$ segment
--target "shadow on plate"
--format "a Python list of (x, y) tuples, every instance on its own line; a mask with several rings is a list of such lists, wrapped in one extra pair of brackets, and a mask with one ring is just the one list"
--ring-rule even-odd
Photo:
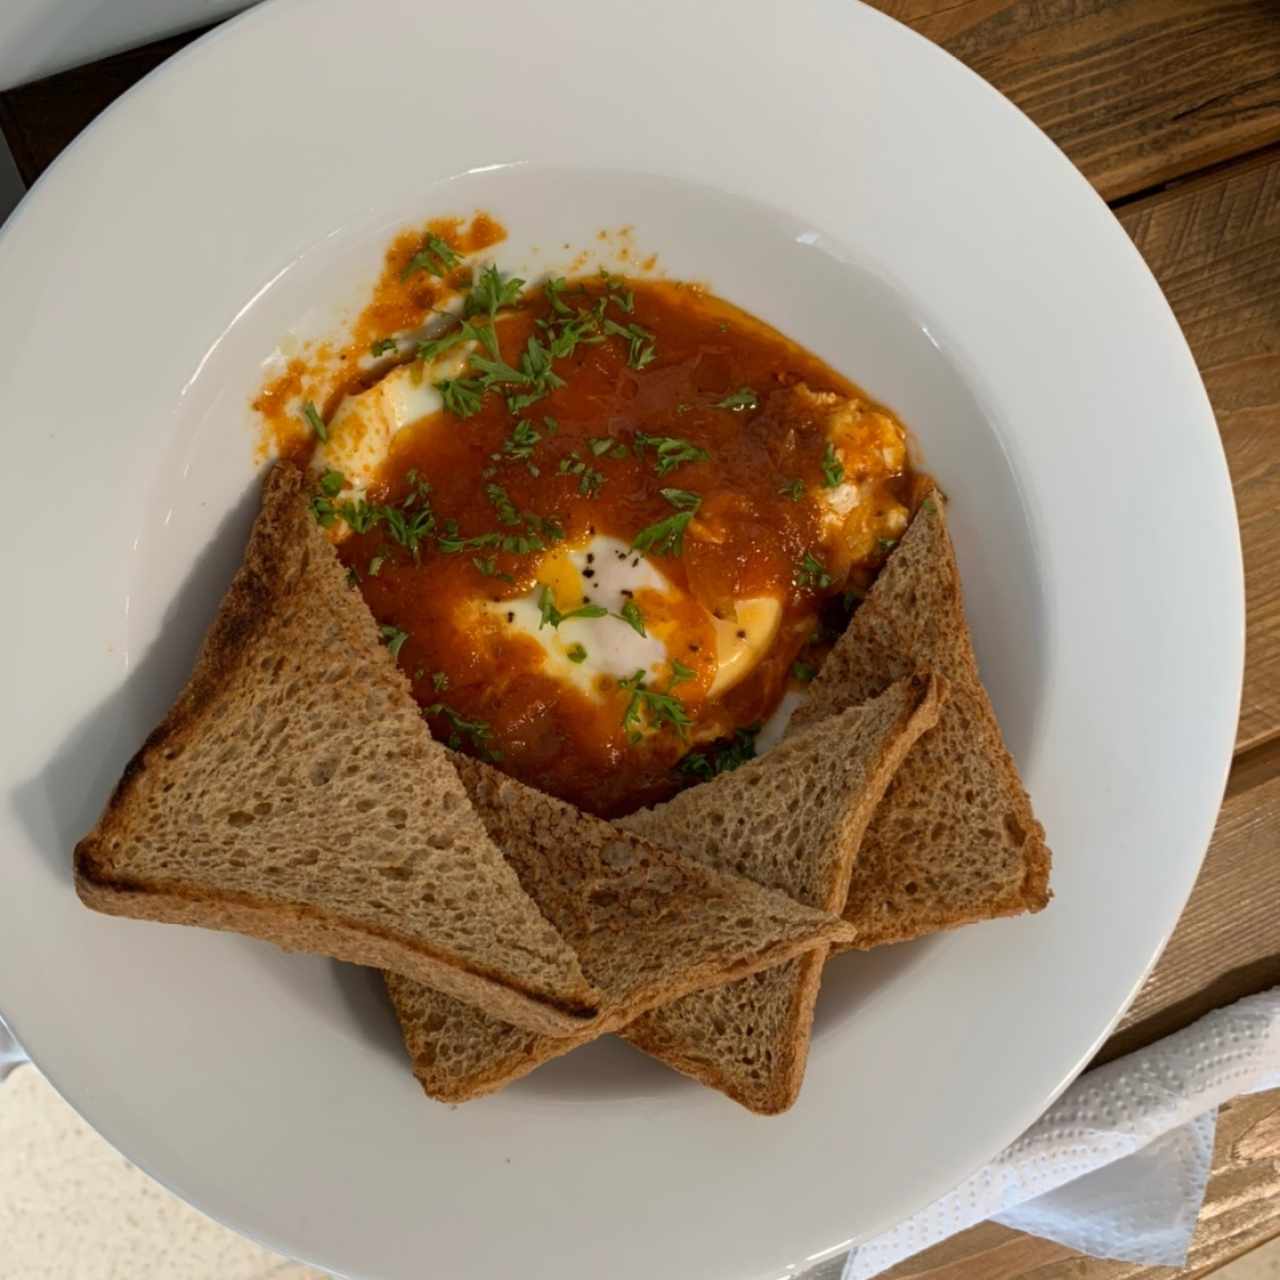
[(82, 720), (51, 757), (43, 771), (16, 789), (17, 813), (48, 868), (59, 879), (71, 881), (73, 845), (94, 825), (128, 760), (167, 711), (193, 669), (200, 643), (242, 558), (249, 531), (259, 503), (261, 484), (256, 477), (226, 516), (198, 558), (167, 611), (155, 641), (137, 661), (120, 687)]
[(332, 984), (337, 991), (356, 1033), (377, 1053), (393, 1058), (399, 1068), (408, 1070), (408, 1059), (394, 1011), (380, 970), (336, 961), (316, 962), (326, 964)]
[(927, 963), (944, 939), (932, 938), (914, 942), (893, 944), (866, 951), (850, 951), (833, 956), (825, 967), (814, 1019), (813, 1038), (815, 1045), (820, 1044), (833, 1030), (885, 998), (889, 998), (896, 984), (909, 973)]
[[(656, 1096), (690, 1083), (614, 1036), (605, 1036), (546, 1064), (510, 1088), (530, 1098), (549, 1099), (579, 1106), (590, 1101), (613, 1101), (620, 1098)], [(329, 973), (343, 1003), (351, 1027), (377, 1054), (391, 1057), (398, 1069), (408, 1070), (408, 1061), (395, 1015), (379, 970), (336, 962), (327, 962)], [(326, 998), (328, 992), (319, 993), (315, 985), (291, 966), (266, 965), (267, 974), (291, 986), (299, 999)]]

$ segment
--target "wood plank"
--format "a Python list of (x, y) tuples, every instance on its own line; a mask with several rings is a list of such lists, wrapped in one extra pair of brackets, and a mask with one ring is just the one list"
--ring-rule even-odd
[(1156, 275), (1191, 345), (1213, 402), (1232, 474), (1242, 533), (1246, 569), (1248, 650), (1238, 749), (1249, 749), (1280, 735), (1280, 153), (1278, 149), (1128, 205), (1117, 214)]
[(1086, 1258), (1065, 1247), (986, 1222), (915, 1256), (884, 1273), (884, 1280), (1175, 1280), (1201, 1280), (1239, 1256), (1280, 1235), (1280, 1218), (1275, 1210), (1280, 1198), (1280, 1090), (1233, 1100), (1220, 1110), (1213, 1164), (1204, 1206), (1184, 1271)]
[(1069, 156), (1106, 199), (1116, 199), (1280, 140), (1280, 8), (1270, 0), (975, 0), (871, 0), (877, 6), (948, 49), (1022, 108)]

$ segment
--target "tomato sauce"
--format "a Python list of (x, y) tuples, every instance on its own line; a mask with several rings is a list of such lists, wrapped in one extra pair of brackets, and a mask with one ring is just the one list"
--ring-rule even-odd
[[(914, 500), (915, 479), (904, 454), (893, 464), (872, 436), (847, 438), (834, 475), (827, 403), (854, 404), (877, 415), (878, 429), (906, 437), (897, 421), (838, 373), (770, 327), (696, 286), (664, 281), (592, 277), (569, 282), (553, 296), (532, 287), (495, 322), (502, 362), (517, 368), (531, 338), (545, 339), (570, 310), (607, 316), (614, 326), (554, 362), (555, 386), (513, 414), (501, 385), (487, 392), (465, 417), (448, 407), (398, 431), (367, 499), (419, 518), (424, 535), (409, 548), (382, 521), (343, 537), (338, 551), (391, 644), (435, 735), (589, 811), (611, 818), (662, 800), (726, 763), (725, 744), (741, 747), (777, 707), (785, 691), (807, 679), (886, 556)], [(628, 548), (680, 512), (695, 503), (677, 538), (641, 551), (672, 586), (670, 596), (645, 595), (647, 626), (665, 637), (676, 674), (642, 686), (677, 700), (675, 719), (656, 713), (631, 683), (602, 671), (584, 690), (549, 671), (538, 635), (503, 626), (505, 606), (536, 591), (546, 554), (611, 536)], [(466, 287), (467, 272), (402, 288), (399, 277), (422, 237), (409, 233), (389, 250), (379, 302), (362, 316), (353, 344), (419, 323), (449, 287)], [(763, 597), (781, 602), (781, 622), (764, 656), (723, 696), (709, 696), (717, 671), (716, 618), (734, 624), (738, 603)], [(821, 502), (839, 483), (859, 483), (870, 536), (850, 542)], [(501, 229), (490, 221), (432, 226), (452, 244), (493, 243)], [(679, 442), (681, 460), (667, 468), (648, 437)], [(326, 411), (371, 380), (355, 374), (326, 402)], [(298, 437), (289, 452), (304, 457), (309, 442)], [(875, 524), (887, 512), (897, 523)]]

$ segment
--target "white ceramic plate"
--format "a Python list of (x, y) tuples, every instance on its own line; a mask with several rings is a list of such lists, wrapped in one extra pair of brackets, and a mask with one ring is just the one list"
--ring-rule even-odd
[[(4, 680), (0, 1007), (54, 1084), (126, 1155), (210, 1214), (284, 1251), (354, 1276), (489, 1275), (769, 1280), (917, 1209), (1013, 1138), (1088, 1059), (1160, 950), (1192, 885), (1220, 798), (1235, 724), (1242, 660), (1242, 574), (1229, 480), (1203, 388), (1169, 310), (1122, 229), (1060, 153), (989, 87), (905, 28), (845, 0), (601, 3), (578, 0), (498, 7), (285, 0), (236, 20), (165, 65), (96, 123), (30, 194), (0, 238), (0, 376), (7, 503), (0, 569), (9, 605), (0, 641)], [(239, 553), (256, 494), (248, 400), (264, 357), (285, 332), (325, 328), (368, 287), (382, 242), (406, 221), (487, 206), (512, 227), (504, 265), (554, 265), (556, 246), (626, 222), (672, 275), (695, 275), (805, 343), (903, 412), (948, 493), (979, 653), (994, 701), (1054, 846), (1056, 899), (1048, 912), (833, 964), (822, 996), (808, 1082), (793, 1113), (761, 1121), (610, 1040), (568, 1056), (497, 1097), (456, 1111), (423, 1100), (371, 974), (224, 935), (100, 918), (77, 905), (68, 859), (123, 763), (177, 689)]]

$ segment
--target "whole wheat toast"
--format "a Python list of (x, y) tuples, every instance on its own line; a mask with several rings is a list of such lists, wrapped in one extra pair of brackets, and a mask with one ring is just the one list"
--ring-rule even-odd
[[(932, 675), (897, 681), (876, 698), (824, 720), (779, 745), (764, 758), (677, 795), (672, 801), (621, 820), (621, 824), (681, 851), (736, 871), (818, 909), (837, 911), (844, 904), (865, 830), (907, 753), (937, 722), (946, 694), (943, 680)], [(807, 1060), (814, 1007), (828, 951), (823, 948), (734, 984), (684, 997), (629, 1024), (621, 1034), (630, 1042), (760, 1114), (776, 1114), (789, 1108), (798, 1096)], [(793, 777), (803, 777), (808, 784), (799, 800), (790, 794)]]
[(280, 463), (271, 470), (245, 557), (202, 647), (193, 675), (164, 720), (129, 763), (96, 827), (75, 848), (76, 888), (85, 904), (111, 914), (244, 932), (285, 946), (408, 973), (546, 1034), (568, 1034), (593, 1020), (600, 995), (583, 976), (578, 958), (521, 887), (515, 872), (488, 836), (442, 746), (434, 742), (371, 616), (310, 513), (299, 468)]
[(964, 610), (961, 586), (940, 496), (935, 492), (925, 499), (899, 544), (810, 687), (809, 698), (792, 719), (788, 732), (797, 734), (821, 720), (880, 692), (890, 682), (921, 668), (937, 672), (947, 679), (950, 693), (937, 724), (906, 756), (867, 832), (854, 869), (844, 914), (858, 929), (857, 948), (914, 938), (967, 923), (1042, 909), (1049, 900), (1050, 851), (1003, 738), (979, 674)]
[[(238, 930), (282, 944), (405, 973), (524, 1027), (552, 1035), (618, 1025), (646, 1004), (646, 990), (666, 998), (851, 935), (837, 916), (812, 911), (736, 877), (718, 876), (450, 753), (431, 739), (403, 676), (379, 641), (375, 623), (310, 515), (297, 468), (282, 464), (272, 472), (246, 557), (205, 643), (193, 677), (164, 722), (130, 764), (96, 829), (76, 847), (77, 889), (87, 904), (112, 913)], [(610, 1000), (584, 978), (575, 945), (612, 979)], [(601, 896), (584, 915), (587, 887), (601, 895), (627, 893), (625, 907), (609, 912)], [(574, 931), (573, 946), (547, 918), (548, 913)]]
[[(619, 822), (707, 864), (701, 873), (714, 876), (711, 868), (758, 871), (796, 899), (841, 904), (856, 843), (891, 772), (912, 741), (937, 717), (938, 681), (903, 681), (874, 705), (831, 718), (777, 750), (775, 756), (694, 788), (669, 804)], [(604, 990), (606, 1003), (630, 1003), (634, 1015), (656, 1008), (625, 1031), (659, 1018), (657, 1027), (637, 1041), (644, 1047), (659, 1046), (665, 1033), (671, 1046), (658, 1055), (688, 1071), (698, 1048), (682, 1034), (691, 1028), (691, 1003), (737, 990), (736, 1009), (762, 989), (770, 1004), (762, 1009), (757, 1045), (761, 1062), (777, 1052), (778, 1072), (755, 1072), (759, 1080), (733, 1083), (733, 1062), (726, 1063), (718, 1076), (708, 1069), (691, 1071), (757, 1109), (781, 1109), (768, 1101), (798, 1089), (814, 993), (827, 948), (824, 944), (781, 964), (757, 951), (749, 968), (720, 969), (718, 982), (682, 999), (670, 980), (653, 982), (640, 998), (625, 986), (631, 975), (617, 972), (604, 924), (621, 896), (611, 884), (601, 901), (598, 889), (589, 889), (579, 907), (561, 915), (531, 886), (531, 891), (581, 956), (585, 973)], [(557, 1039), (524, 1031), (419, 983), (388, 974), (387, 984), (416, 1074), (429, 1095), (456, 1103), (497, 1090), (596, 1034)], [(531, 827), (511, 838), (510, 815), (529, 807), (529, 800), (504, 803), (500, 790), (481, 791), (472, 783), (494, 775), (468, 763), (462, 770), (474, 803), (503, 849), (525, 844), (529, 871), (547, 866), (546, 854), (531, 843)], [(651, 932), (651, 964), (659, 965), (670, 944), (657, 930)], [(700, 1029), (710, 1056), (721, 1044), (712, 1020)], [(789, 1000), (794, 1008), (764, 1032), (774, 1006)], [(601, 823), (600, 840), (635, 839)], [(553, 823), (538, 823), (546, 842), (559, 839)], [(568, 807), (539, 794), (538, 807), (553, 811)], [(685, 1011), (674, 1027), (663, 1019), (670, 1009)], [(593, 884), (600, 872), (592, 866), (580, 880)], [(528, 790), (503, 778), (504, 789)]]

